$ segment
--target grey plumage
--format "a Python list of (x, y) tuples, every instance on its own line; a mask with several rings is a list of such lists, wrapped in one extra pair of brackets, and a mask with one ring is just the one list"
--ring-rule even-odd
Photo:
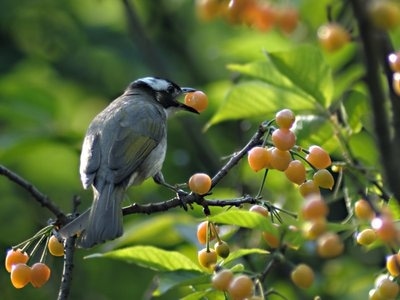
[[(128, 87), (124, 94), (115, 100), (99, 114), (95, 117), (89, 126), (82, 146), (80, 170), (81, 181), (85, 189), (92, 186), (94, 197), (91, 208), (59, 231), (60, 235), (64, 238), (79, 233), (77, 247), (89, 248), (99, 243), (119, 237), (123, 233), (121, 204), (126, 190), (130, 185), (137, 185), (147, 178), (152, 177), (161, 172), (166, 150), (166, 124), (168, 108), (183, 108), (193, 112), (195, 111), (176, 101), (176, 97), (183, 92), (179, 87), (168, 81), (150, 78), (146, 78), (134, 82)], [(174, 88), (165, 90), (169, 83)], [(153, 88), (163, 89), (158, 91)], [(153, 87), (147, 84), (152, 83)]]

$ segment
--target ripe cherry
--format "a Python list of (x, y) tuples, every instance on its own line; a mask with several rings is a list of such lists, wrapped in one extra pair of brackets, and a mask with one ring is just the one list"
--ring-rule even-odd
[(319, 28), (317, 33), (318, 39), (323, 49), (329, 52), (334, 52), (340, 49), (350, 41), (350, 35), (346, 29), (341, 25), (337, 23), (330, 23), (323, 25)]
[(35, 263), (31, 268), (31, 284), (36, 288), (38, 288), (42, 286), (49, 280), (51, 271), (49, 267), (46, 264), (38, 262), (40, 263)]
[(196, 173), (190, 177), (188, 184), (190, 189), (192, 192), (197, 194), (202, 195), (206, 194), (211, 189), (212, 181), (210, 177), (207, 174), (203, 173)]
[(28, 284), (31, 280), (31, 275), (32, 271), (30, 267), (24, 263), (17, 263), (12, 266), (11, 273), (10, 272), (11, 281), (14, 287), (18, 289), (22, 288)]
[(279, 111), (278, 111), (275, 116), (275, 121), (279, 128), (283, 128), (290, 129), (295, 121), (295, 114), (289, 109), (283, 109)]
[(21, 263), (26, 264), (29, 259), (29, 258), (28, 254), (20, 249), (10, 249), (7, 253), (5, 261), (5, 267), (8, 272), (11, 272), (12, 268), (13, 265), (16, 264)]
[(198, 223), (197, 232), (197, 238), (200, 244), (206, 244), (207, 238), (208, 233), (209, 235), (209, 241), (211, 241), (216, 238), (216, 236), (214, 230), (212, 230), (211, 226), (213, 226), (215, 230), (218, 230), (216, 226), (212, 223), (208, 221), (204, 221), (199, 224)]
[(305, 182), (306, 178), (306, 170), (304, 165), (301, 161), (297, 160), (292, 160), (289, 164), (287, 168), (284, 172), (286, 176), (290, 181), (299, 185)]
[(216, 265), (217, 261), (217, 254), (215, 250), (210, 248), (211, 249), (204, 248), (198, 252), (198, 260), (200, 265), (206, 268), (210, 269), (214, 267)]
[(64, 245), (55, 237), (57, 236), (52, 235), (50, 238), (47, 246), (50, 253), (54, 256), (63, 256), (64, 254)]
[(228, 288), (228, 292), (232, 299), (237, 300), (241, 300), (245, 299), (249, 297), (253, 294), (253, 282), (249, 276), (245, 275), (238, 275), (231, 281), (229, 286)]
[(313, 166), (318, 169), (323, 169), (329, 167), (331, 164), (331, 159), (329, 155), (323, 148), (319, 146), (313, 145), (313, 146), (309, 147), (308, 152), (309, 152), (306, 156), (306, 160)]
[(230, 283), (232, 280), (234, 276), (232, 271), (228, 269), (223, 269), (214, 274), (212, 278), (212, 285), (215, 289), (223, 291), (227, 291)]
[(206, 94), (201, 91), (194, 91), (196, 92), (188, 93), (186, 94), (184, 100), (185, 104), (195, 109), (199, 112), (201, 112), (205, 110), (207, 108), (208, 104), (208, 98)]
[(280, 150), (284, 151), (289, 150), (294, 146), (296, 141), (296, 137), (294, 133), (289, 129), (283, 128), (278, 128), (273, 132), (271, 137), (275, 147)]
[(334, 179), (331, 173), (326, 169), (320, 169), (314, 173), (313, 178), (314, 181), (319, 187), (327, 189), (332, 189), (334, 185)]
[(270, 155), (266, 147), (264, 147), (257, 146), (248, 151), (248, 162), (251, 169), (256, 172), (265, 168), (269, 166), (270, 160)]
[(311, 287), (314, 281), (314, 272), (308, 265), (304, 264), (298, 264), (292, 271), (290, 276), (293, 283), (297, 286), (304, 289)]

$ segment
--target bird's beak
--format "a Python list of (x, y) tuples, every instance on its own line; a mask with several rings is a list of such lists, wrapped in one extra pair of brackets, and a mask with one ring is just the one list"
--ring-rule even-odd
[[(183, 103), (179, 102), (179, 106), (180, 108), (193, 113), (199, 114), (199, 112), (195, 109), (194, 108), (187, 105)], [(196, 90), (196, 89), (188, 87), (184, 87), (182, 88), (181, 89), (182, 93), (185, 94), (189, 93), (197, 91)]]

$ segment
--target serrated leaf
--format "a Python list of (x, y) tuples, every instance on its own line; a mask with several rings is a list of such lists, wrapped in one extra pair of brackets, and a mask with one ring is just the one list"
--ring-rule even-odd
[(231, 209), (231, 210), (223, 212), (217, 215), (209, 217), (209, 219), (217, 223), (227, 224), (239, 226), (245, 228), (254, 229), (258, 229), (264, 231), (268, 231), (273, 234), (277, 234), (277, 228), (272, 224), (271, 219), (254, 212), (236, 209)]
[(239, 249), (230, 253), (228, 257), (225, 260), (224, 258), (223, 264), (225, 265), (239, 258), (247, 255), (254, 254), (266, 255), (270, 253), (270, 252), (264, 249), (256, 248), (253, 248), (249, 249)]
[(247, 118), (272, 114), (285, 107), (292, 109), (295, 113), (309, 111), (319, 114), (329, 106), (332, 100), (333, 90), (333, 80), (330, 68), (317, 48), (309, 46), (300, 46), (288, 51), (268, 53), (265, 60), (242, 65), (228, 65), (229, 69), (246, 76), (244, 80), (231, 88), (220, 108), (210, 121), (209, 126), (225, 120)]
[(240, 83), (231, 88), (222, 104), (217, 112), (210, 121), (207, 126), (210, 126), (222, 121), (235, 119), (250, 118), (257, 116), (270, 115), (282, 108), (282, 106), (289, 107), (295, 112), (302, 111), (313, 110), (315, 107), (314, 101), (305, 94), (301, 94), (296, 90), (292, 90), (273, 85), (269, 83), (258, 80), (252, 80)]
[(279, 71), (292, 81), (299, 88), (307, 94), (311, 96), (320, 104), (327, 109), (332, 100), (333, 92), (333, 81), (331, 68), (325, 61), (322, 54), (316, 46), (303, 45), (286, 52), (278, 52), (270, 54), (272, 60)]
[(103, 254), (98, 253), (87, 256), (86, 258), (108, 258), (121, 260), (132, 263), (158, 271), (168, 271), (185, 270), (201, 272), (201, 269), (187, 257), (176, 251), (169, 251), (150, 246), (133, 246), (108, 252)]

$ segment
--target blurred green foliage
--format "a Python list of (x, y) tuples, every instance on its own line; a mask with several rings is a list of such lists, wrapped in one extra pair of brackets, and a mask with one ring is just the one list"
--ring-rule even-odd
[[(364, 68), (356, 63), (359, 59), (354, 46), (347, 46), (337, 54), (328, 55), (318, 50), (315, 35), (317, 27), (326, 21), (326, 1), (308, 0), (291, 2), (300, 9), (302, 26), (290, 37), (277, 30), (259, 32), (245, 26), (233, 26), (222, 20), (203, 22), (197, 18), (193, 1), (177, 0), (139, 1), (74, 0), (66, 1), (19, 1), (3, 0), (0, 7), (0, 162), (32, 183), (67, 212), (71, 212), (73, 195), (78, 195), (82, 198), (81, 211), (90, 205), (92, 194), (81, 187), (78, 171), (81, 142), (90, 120), (121, 92), (130, 81), (145, 76), (165, 76), (184, 86), (194, 86), (208, 93), (210, 104), (208, 110), (198, 117), (179, 115), (169, 123), (168, 151), (163, 172), (169, 183), (183, 183), (195, 172), (214, 174), (227, 160), (222, 159), (243, 147), (256, 129), (260, 121), (271, 119), (277, 110), (288, 107), (300, 114), (296, 133), (300, 145), (319, 144), (327, 148), (338, 160), (346, 150), (365, 164), (375, 166), (379, 159), (371, 132), (370, 115), (367, 107), (365, 87), (359, 84)], [(195, 238), (196, 225), (203, 215), (199, 206), (188, 212), (177, 209), (157, 215), (130, 215), (125, 218), (125, 235), (123, 239), (108, 243), (90, 251), (77, 250), (71, 299), (151, 299), (152, 291), (167, 291), (172, 284), (190, 278), (187, 274), (166, 274), (118, 260), (98, 259), (82, 259), (86, 255), (124, 246), (150, 245), (180, 252), (196, 261), (198, 245)], [(380, 249), (366, 253), (356, 248), (342, 259), (324, 263), (310, 255), (312, 251), (306, 247), (290, 258), (295, 261), (304, 260), (318, 270), (317, 282), (323, 299), (347, 299), (364, 298), (373, 282), (373, 275), (382, 265)], [(3, 259), (7, 249), (32, 235), (54, 217), (19, 187), (2, 177), (0, 181), (0, 245)], [(61, 259), (48, 257), (48, 263), (52, 269), (51, 281), (39, 290), (29, 287), (19, 290), (14, 289), (5, 270), (0, 273), (0, 299), (55, 299), (58, 292), (62, 263)], [(252, 173), (243, 160), (221, 183), (213, 192), (212, 198), (227, 198), (257, 191), (263, 175)], [(264, 193), (268, 199), (292, 211), (299, 207), (299, 192), (278, 172), (267, 180)], [(165, 200), (175, 196), (149, 180), (141, 186), (130, 189), (127, 204), (131, 202), (145, 203)], [(287, 279), (288, 270), (282, 268), (268, 283), (291, 299), (309, 299), (310, 294), (293, 288)], [(337, 129), (330, 121), (328, 111), (336, 106), (345, 111), (351, 132), (344, 132), (332, 138)], [(187, 285), (167, 292), (156, 299), (177, 299), (187, 294)], [(236, 104), (242, 99), (245, 108), (253, 105), (258, 114), (249, 111), (249, 119), (244, 120)], [(301, 71), (307, 71), (309, 76), (303, 83), (293, 83)], [(400, 45), (399, 32), (393, 32), (393, 41), (397, 49)], [(339, 207), (336, 218), (344, 217), (343, 207)], [(305, 63), (291, 70), (294, 61)], [(231, 84), (243, 78), (255, 80), (245, 80), (236, 85)], [(195, 283), (200, 285), (208, 281), (208, 277)], [(353, 89), (342, 98), (343, 90)], [(255, 240), (258, 235), (246, 232)], [(213, 208), (212, 212), (217, 213), (223, 209)], [(240, 236), (230, 242), (240, 241)], [(365, 146), (370, 151), (361, 151)]]

